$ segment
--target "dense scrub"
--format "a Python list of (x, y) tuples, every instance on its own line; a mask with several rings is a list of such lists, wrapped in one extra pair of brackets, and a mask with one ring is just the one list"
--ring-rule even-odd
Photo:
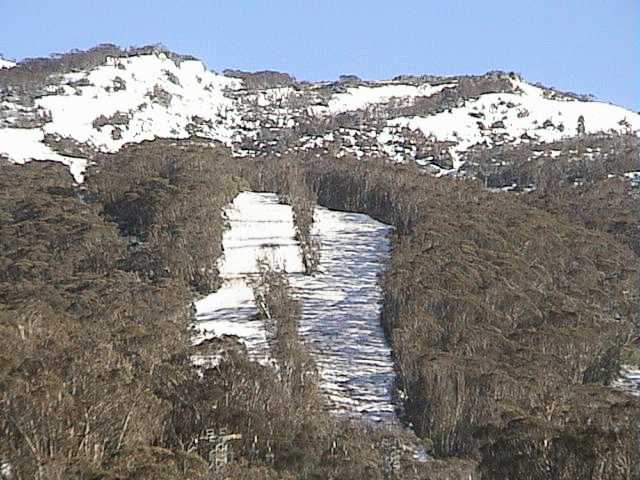
[(256, 90), (283, 87), (295, 86), (297, 83), (293, 77), (285, 73), (274, 71), (268, 71), (248, 72), (239, 70), (227, 69), (222, 72), (227, 77), (242, 79), (244, 87), (250, 90)]
[(118, 458), (137, 448), (147, 451), (164, 437), (164, 423), (170, 407), (165, 398), (163, 377), (191, 375), (185, 364), (189, 294), (184, 284), (173, 278), (146, 281), (134, 272), (119, 268), (121, 263), (128, 264), (128, 249), (115, 224), (106, 221), (101, 217), (100, 205), (87, 203), (74, 191), (70, 177), (63, 166), (38, 163), (25, 166), (2, 165), (0, 206), (2, 210), (0, 326), (3, 348), (0, 357), (0, 432), (0, 457), (8, 462), (17, 478), (60, 479), (65, 478), (100, 478), (98, 473), (116, 467)]
[(387, 115), (391, 117), (401, 116), (430, 115), (461, 106), (468, 100), (479, 97), (484, 94), (502, 92), (510, 92), (514, 91), (512, 80), (518, 77), (516, 73), (496, 72), (489, 72), (485, 75), (452, 77), (448, 79), (443, 79), (441, 83), (452, 82), (456, 84), (455, 88), (447, 88), (428, 97), (418, 97), (412, 105), (406, 106), (392, 107)]
[(255, 300), (260, 316), (265, 323), (270, 349), (278, 365), (278, 371), (280, 379), (286, 386), (293, 401), (301, 404), (305, 409), (299, 415), (306, 415), (310, 410), (321, 408), (321, 400), (318, 388), (318, 375), (315, 364), (310, 352), (304, 343), (298, 331), (298, 321), (301, 311), (299, 302), (293, 298), (290, 285), (284, 272), (273, 270), (267, 261), (259, 263), (259, 275), (253, 282), (253, 288)]
[[(390, 168), (381, 163), (343, 160), (231, 159), (225, 151), (192, 142), (155, 141), (128, 147), (118, 154), (100, 156), (81, 189), (75, 187), (63, 166), (39, 162), (23, 166), (0, 163), (0, 332), (3, 348), (0, 354), (0, 461), (9, 462), (17, 478), (62, 479), (72, 478), (215, 479), (206, 462), (208, 450), (195, 440), (207, 429), (231, 431), (243, 435), (234, 445), (236, 459), (225, 471), (231, 478), (385, 478), (390, 448), (412, 443), (403, 433), (331, 418), (318, 395), (313, 363), (295, 328), (298, 309), (282, 276), (266, 270), (256, 290), (263, 303), (278, 369), (251, 363), (241, 352), (231, 349), (216, 367), (197, 373), (190, 364), (191, 298), (218, 287), (216, 266), (224, 227), (221, 209), (243, 187), (275, 192), (302, 206), (296, 216), (310, 226), (313, 199), (330, 208), (363, 212), (396, 227), (395, 247), (384, 281), (384, 325), (394, 349), (400, 384), (406, 395), (406, 418), (438, 459), (419, 465), (406, 451), (397, 478), (519, 478), (528, 479), (637, 478), (639, 401), (604, 386), (617, 374), (619, 351), (632, 334), (631, 318), (638, 300), (632, 223), (618, 231), (606, 225), (629, 214), (618, 190), (595, 208), (572, 200), (568, 192), (586, 192), (568, 181), (539, 190), (537, 196), (489, 193), (472, 181), (432, 179), (414, 168)], [(595, 178), (600, 184), (618, 188), (607, 172)]]
[[(618, 373), (620, 352), (632, 333), (632, 319), (637, 299), (635, 256), (618, 237), (559, 212), (548, 213), (531, 206), (521, 195), (489, 193), (472, 181), (435, 180), (412, 168), (391, 168), (373, 162), (319, 161), (306, 162), (307, 183), (314, 187), (319, 203), (330, 208), (367, 213), (398, 228), (392, 261), (384, 281), (385, 298), (384, 323), (393, 345), (406, 399), (407, 419), (440, 457), (459, 456), (476, 459), (484, 478), (634, 478), (638, 473), (638, 401), (605, 387)], [(278, 189), (283, 177), (277, 178), (277, 160), (264, 159), (249, 162), (243, 169), (253, 189)], [(623, 214), (616, 205), (602, 206), (602, 218)]]
[(316, 203), (316, 196), (308, 184), (299, 163), (285, 159), (279, 162), (280, 178), (278, 189), (280, 198), (287, 204), (291, 205), (293, 214), (296, 236), (300, 246), (303, 263), (307, 274), (312, 274), (317, 270), (320, 259), (318, 240), (314, 238), (312, 234), (313, 216)]
[(564, 217), (588, 228), (612, 234), (632, 249), (636, 254), (640, 253), (638, 201), (639, 191), (629, 180), (624, 178), (625, 173), (640, 170), (640, 163), (638, 139), (635, 135), (585, 135), (549, 144), (498, 147), (493, 149), (473, 151), (468, 155), (468, 171), (479, 178), (486, 187), (514, 186), (517, 191), (530, 186), (535, 191), (522, 196), (528, 204)]
[(222, 232), (224, 227), (220, 213), (223, 208), (245, 184), (241, 179), (225, 174), (224, 162), (216, 159), (219, 154), (205, 146), (180, 148), (167, 141), (156, 141), (130, 147), (115, 155), (104, 155), (98, 158), (99, 166), (88, 174), (87, 187), (92, 198), (100, 202), (108, 219), (117, 223), (131, 245), (132, 261), (129, 266), (150, 279), (175, 278), (201, 293), (210, 292), (219, 286), (216, 262), (221, 253)]
[[(8, 463), (15, 478), (59, 479), (91, 478), (208, 478), (208, 465), (193, 449), (193, 440), (212, 424), (188, 421), (188, 406), (195, 402), (198, 393), (214, 386), (209, 376), (199, 377), (189, 361), (190, 304), (194, 288), (217, 284), (216, 270), (210, 269), (220, 248), (215, 239), (224, 227), (220, 209), (238, 192), (239, 182), (217, 170), (225, 155), (212, 149), (183, 151), (178, 147), (145, 144), (105, 160), (103, 168), (92, 171), (88, 189), (76, 190), (64, 166), (37, 162), (26, 166), (1, 164), (0, 309), (0, 335), (3, 347), (0, 357), (0, 461)], [(208, 396), (209, 407), (214, 410), (221, 397)], [(175, 429), (174, 420), (181, 418), (180, 427)], [(234, 398), (222, 390), (223, 398)]]

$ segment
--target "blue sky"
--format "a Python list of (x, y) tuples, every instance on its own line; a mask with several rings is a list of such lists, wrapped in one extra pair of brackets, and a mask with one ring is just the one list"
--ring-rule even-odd
[(353, 73), (367, 79), (384, 79), (403, 73), (428, 73), (439, 74), (480, 73), (495, 69), (520, 72), (529, 80), (580, 93), (591, 93), (602, 99), (640, 111), (640, 22), (638, 0), (390, 0), (272, 0), (232, 0), (226, 1), (182, 0), (0, 0), (3, 27), (0, 31), (0, 52), (10, 58), (18, 59), (88, 47), (107, 42), (124, 46), (162, 43), (174, 51), (191, 54), (201, 59), (212, 69), (237, 68), (250, 70), (271, 69), (285, 71), (303, 80), (335, 79), (341, 74)]

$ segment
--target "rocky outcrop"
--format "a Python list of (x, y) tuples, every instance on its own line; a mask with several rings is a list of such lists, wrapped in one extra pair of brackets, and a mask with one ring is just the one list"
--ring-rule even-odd
[(227, 69), (222, 72), (227, 77), (237, 78), (243, 80), (245, 87), (250, 90), (262, 90), (266, 89), (291, 86), (296, 85), (296, 81), (295, 78), (285, 73), (270, 70), (255, 72), (248, 72), (239, 70)]

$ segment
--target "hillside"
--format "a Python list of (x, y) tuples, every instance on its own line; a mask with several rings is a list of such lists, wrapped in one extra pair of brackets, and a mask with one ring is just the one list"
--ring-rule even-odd
[(8, 62), (0, 72), (0, 153), (18, 164), (30, 160), (54, 160), (68, 165), (77, 182), (97, 152), (115, 152), (127, 143), (160, 138), (187, 138), (193, 136), (228, 145), (236, 156), (284, 155), (300, 152), (322, 155), (387, 158), (399, 163), (415, 163), (439, 174), (471, 169), (479, 150), (518, 145), (544, 145), (584, 134), (636, 134), (640, 129), (640, 114), (619, 107), (528, 83), (514, 73), (491, 72), (481, 76), (431, 77), (400, 77), (387, 81), (364, 81), (349, 75), (336, 82), (307, 83), (277, 72), (250, 73), (227, 71), (223, 75), (208, 71), (200, 61), (156, 48), (123, 51), (111, 45), (48, 59), (26, 60), (14, 66)]
[(628, 480), (640, 478), (640, 385), (638, 258), (640, 251), (640, 114), (584, 96), (528, 83), (516, 73), (446, 76), (422, 75), (367, 82), (349, 74), (334, 82), (303, 82), (281, 72), (209, 71), (199, 60), (154, 46), (128, 49), (103, 44), (93, 49), (18, 62), (0, 61), (0, 420), (0, 479), (208, 480), (220, 477), (237, 479)]

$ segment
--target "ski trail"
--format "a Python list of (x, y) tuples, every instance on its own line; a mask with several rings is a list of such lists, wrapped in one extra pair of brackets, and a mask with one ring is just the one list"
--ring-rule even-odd
[(257, 273), (257, 261), (262, 258), (267, 258), (272, 266), (291, 272), (304, 272), (297, 242), (295, 241), (291, 207), (279, 204), (276, 194), (242, 192), (224, 212), (230, 227), (223, 233), (223, 256), (218, 264), (222, 284), (220, 289), (195, 303), (197, 327), (199, 333), (195, 335), (194, 342), (199, 343), (204, 339), (216, 336), (231, 335), (237, 336), (246, 346), (250, 358), (263, 364), (271, 364), (264, 322), (256, 318), (257, 310), (249, 283), (252, 275)]
[(392, 229), (387, 225), (375, 221), (366, 215), (315, 208), (314, 229), (321, 246), (319, 272), (312, 276), (292, 275), (291, 282), (302, 305), (300, 332), (312, 351), (321, 375), (321, 387), (332, 402), (334, 411), (341, 413), (361, 415), (373, 420), (395, 419), (395, 409), (391, 394), (395, 377), (392, 356), (380, 323), (381, 294), (377, 279), (390, 252), (389, 235)]
[(271, 362), (264, 323), (255, 319), (257, 311), (249, 284), (252, 275), (257, 273), (256, 260), (266, 256), (272, 265), (287, 271), (296, 297), (301, 302), (302, 312), (299, 324), (300, 332), (310, 348), (318, 367), (321, 378), (321, 387), (336, 413), (364, 417), (371, 420), (397, 421), (392, 393), (395, 375), (391, 353), (380, 324), (381, 294), (377, 279), (390, 252), (389, 235), (392, 228), (361, 214), (332, 211), (317, 206), (314, 217), (314, 232), (321, 243), (320, 272), (313, 276), (304, 275), (290, 207), (279, 204), (276, 194), (244, 192), (237, 196), (225, 212), (231, 227), (223, 235), (224, 255), (219, 264), (222, 281), (221, 289), (196, 303), (197, 326), (201, 331), (195, 340), (225, 335), (237, 335), (246, 346), (251, 359), (267, 365)]

